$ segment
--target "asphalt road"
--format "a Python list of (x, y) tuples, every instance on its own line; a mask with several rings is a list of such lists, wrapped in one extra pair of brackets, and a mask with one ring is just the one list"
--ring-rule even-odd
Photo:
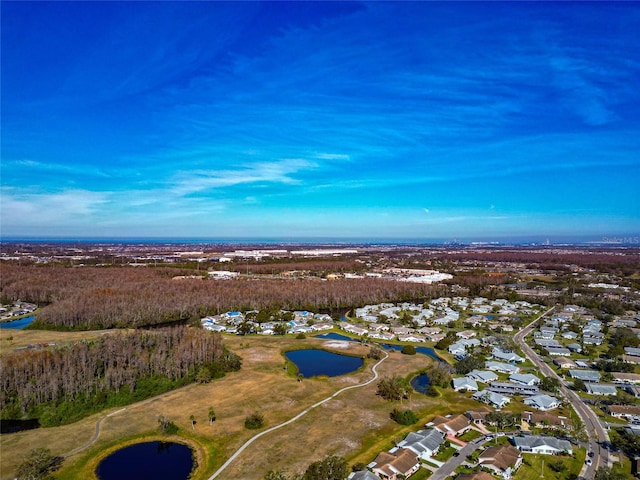
[(480, 437), (474, 441), (470, 442), (458, 451), (459, 455), (452, 457), (434, 472), (429, 478), (429, 480), (443, 480), (449, 476), (466, 460), (467, 456), (471, 454), (485, 443), (490, 440), (485, 437)]
[(574, 391), (569, 388), (565, 381), (556, 374), (554, 370), (542, 360), (532, 348), (528, 346), (524, 340), (527, 335), (531, 332), (538, 321), (553, 311), (552, 307), (524, 328), (514, 335), (514, 339), (520, 347), (525, 355), (538, 367), (544, 376), (557, 378), (561, 385), (560, 389), (563, 395), (572, 406), (584, 424), (589, 439), (588, 441), (589, 449), (594, 453), (591, 466), (584, 465), (580, 475), (588, 479), (594, 478), (595, 472), (600, 466), (608, 467), (608, 450), (601, 446), (604, 442), (609, 442), (609, 436), (595, 413), (591, 408), (584, 404), (582, 400)]

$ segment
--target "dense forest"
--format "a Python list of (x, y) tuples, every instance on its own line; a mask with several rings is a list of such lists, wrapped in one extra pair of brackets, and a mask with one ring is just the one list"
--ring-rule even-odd
[(240, 368), (240, 359), (234, 354), (225, 350), (220, 335), (183, 326), (149, 331), (130, 331), (107, 335), (96, 340), (77, 343), (65, 347), (17, 350), (0, 357), (1, 382), (0, 407), (3, 419), (39, 418), (42, 425), (55, 425), (68, 422), (106, 407), (126, 404), (149, 397), (199, 379), (209, 379)]
[(84, 267), (78, 268), (2, 265), (0, 292), (2, 302), (29, 301), (45, 307), (37, 314), (36, 325), (40, 328), (73, 329), (92, 329), (138, 327), (165, 323), (178, 320), (198, 319), (204, 316), (232, 310), (248, 310), (272, 307), (294, 310), (326, 311), (385, 301), (400, 301), (412, 299), (425, 299), (439, 296), (445, 287), (394, 281), (374, 278), (327, 281), (316, 279), (244, 279), (219, 281), (192, 279), (175, 280), (176, 270), (167, 268), (103, 267)]

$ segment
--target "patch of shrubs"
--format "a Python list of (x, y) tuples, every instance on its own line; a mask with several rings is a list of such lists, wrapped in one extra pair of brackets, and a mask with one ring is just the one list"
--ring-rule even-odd
[(397, 423), (401, 425), (412, 425), (418, 422), (419, 418), (413, 411), (408, 409), (404, 410), (394, 409), (390, 414), (391, 419)]
[(261, 429), (264, 425), (264, 416), (259, 412), (254, 412), (247, 416), (244, 423), (245, 428), (250, 429)]

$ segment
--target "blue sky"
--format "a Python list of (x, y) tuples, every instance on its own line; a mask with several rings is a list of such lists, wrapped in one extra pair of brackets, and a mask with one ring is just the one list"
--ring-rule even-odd
[(640, 3), (460, 2), (365, 3), (277, 2), (2, 2), (2, 96), (1, 231), (3, 236), (84, 237), (163, 237), (485, 239), (638, 235), (640, 228)]

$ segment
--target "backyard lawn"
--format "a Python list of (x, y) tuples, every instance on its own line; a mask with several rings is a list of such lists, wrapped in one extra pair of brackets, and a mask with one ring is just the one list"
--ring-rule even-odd
[[(518, 480), (538, 480), (542, 478), (561, 480), (566, 480), (570, 478), (577, 478), (584, 462), (586, 453), (582, 447), (574, 451), (574, 456), (563, 455), (559, 456), (524, 454), (524, 461), (514, 477)], [(557, 465), (556, 471), (552, 467)]]

